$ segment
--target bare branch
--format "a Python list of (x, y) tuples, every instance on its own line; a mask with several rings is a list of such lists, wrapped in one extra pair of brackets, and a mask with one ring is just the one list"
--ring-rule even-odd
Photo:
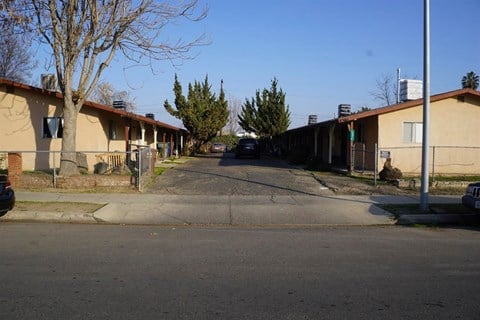
[(384, 106), (388, 106), (394, 104), (396, 101), (395, 96), (396, 98), (397, 86), (396, 81), (394, 77), (390, 75), (383, 75), (382, 77), (376, 80), (376, 89), (369, 94), (376, 100), (380, 101)]
[(64, 116), (65, 124), (62, 142), (62, 154), (60, 174), (73, 174), (75, 170), (73, 152), (75, 148), (76, 118), (84, 102), (96, 87), (102, 73), (117, 55), (122, 55), (137, 65), (150, 64), (157, 60), (174, 60), (187, 58), (190, 50), (195, 46), (207, 44), (203, 35), (191, 41), (179, 40), (175, 42), (167, 41), (164, 33), (167, 26), (179, 20), (198, 21), (205, 18), (207, 12), (206, 8), (198, 11), (198, 0), (182, 0), (178, 1), (168, 0), (53, 0), (0, 0), (2, 4), (0, 18), (7, 14), (26, 32), (32, 32), (41, 43), (49, 47), (54, 57), (58, 82), (64, 98)]

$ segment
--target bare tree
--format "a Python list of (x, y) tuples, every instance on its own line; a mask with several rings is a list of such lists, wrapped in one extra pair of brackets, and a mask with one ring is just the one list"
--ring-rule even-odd
[(95, 88), (92, 94), (91, 100), (106, 105), (112, 105), (113, 103), (113, 97), (115, 93), (115, 89), (111, 83), (105, 82), (100, 82)]
[(15, 24), (9, 20), (3, 20), (0, 24), (0, 77), (19, 82), (32, 84), (29, 80), (32, 74), (31, 70), (35, 68), (36, 64), (32, 57), (33, 56), (29, 50), (30, 40), (26, 35), (21, 33), (15, 28)]
[(60, 175), (68, 176), (77, 173), (76, 154), (76, 126), (78, 114), (83, 104), (93, 91), (102, 73), (106, 69), (117, 54), (139, 65), (151, 64), (154, 60), (186, 58), (191, 48), (205, 43), (202, 36), (190, 42), (180, 40), (172, 43), (163, 41), (163, 32), (168, 24), (183, 18), (193, 21), (202, 20), (206, 15), (206, 9), (198, 10), (198, 0), (186, 0), (177, 2), (148, 0), (110, 0), (106, 1), (86, 0), (0, 0), (4, 18), (6, 12), (24, 27), (26, 31), (36, 32), (37, 38), (50, 49), (54, 57), (56, 73), (63, 98), (64, 127), (60, 168)]
[(391, 75), (383, 75), (382, 77), (376, 80), (376, 86), (375, 90), (369, 93), (384, 106), (388, 106), (396, 103), (397, 87), (398, 86), (397, 81), (395, 77)]
[(120, 100), (124, 101), (127, 111), (134, 112), (136, 109), (135, 102), (135, 98), (131, 96), (130, 92), (125, 90), (121, 91), (116, 90), (112, 84), (107, 82), (100, 82), (95, 88), (92, 94), (91, 100), (95, 101), (102, 104), (109, 105), (113, 105), (114, 100)]
[(114, 99), (115, 100), (120, 100), (124, 102), (125, 104), (126, 110), (130, 112), (134, 112), (136, 109), (135, 101), (135, 97), (132, 97), (129, 91), (122, 90), (124, 91), (119, 91), (115, 92)]
[(240, 127), (238, 121), (238, 116), (239, 116), (242, 104), (240, 100), (238, 98), (234, 97), (230, 97), (228, 100), (229, 112), (227, 123), (224, 129), (227, 133), (232, 134), (233, 134), (237, 133), (240, 129)]

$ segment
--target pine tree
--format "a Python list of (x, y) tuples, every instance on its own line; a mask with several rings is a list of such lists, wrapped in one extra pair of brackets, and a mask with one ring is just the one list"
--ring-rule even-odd
[(290, 124), (290, 115), (289, 106), (285, 104), (285, 94), (282, 89), (277, 89), (278, 81), (275, 77), (272, 81), (270, 89), (257, 90), (255, 98), (252, 98), (250, 102), (247, 98), (242, 108), (241, 113), (239, 116), (239, 124), (245, 131), (257, 134), (258, 136), (271, 138), (280, 134), (287, 130)]
[(190, 132), (194, 141), (195, 148), (194, 152), (198, 152), (201, 145), (209, 141), (216, 136), (219, 131), (225, 126), (228, 118), (228, 104), (225, 98), (223, 87), (223, 81), (221, 82), (220, 93), (218, 98), (211, 91), (211, 87), (208, 82), (208, 76), (205, 77), (205, 81), (202, 83), (195, 81), (193, 85), (189, 82), (187, 99), (182, 92), (182, 87), (178, 80), (177, 74), (175, 77), (174, 86), (173, 90), (175, 95), (175, 110), (166, 99), (164, 106), (167, 111), (173, 116), (181, 120), (186, 129)]

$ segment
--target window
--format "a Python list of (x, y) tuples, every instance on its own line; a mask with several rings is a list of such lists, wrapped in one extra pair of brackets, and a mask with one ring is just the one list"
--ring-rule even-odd
[(109, 123), (109, 139), (111, 140), (115, 140), (117, 139), (117, 135), (116, 124), (113, 120), (110, 120)]
[(63, 136), (63, 129), (64, 121), (62, 117), (44, 117), (43, 120), (43, 138), (62, 138)]
[(423, 123), (417, 122), (404, 122), (403, 125), (403, 142), (408, 143), (422, 143), (423, 133)]

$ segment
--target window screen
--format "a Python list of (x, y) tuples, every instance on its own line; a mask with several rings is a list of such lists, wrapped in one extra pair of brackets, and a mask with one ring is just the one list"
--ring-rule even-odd
[(403, 125), (403, 142), (408, 143), (421, 143), (423, 138), (423, 123), (415, 122), (404, 122)]

